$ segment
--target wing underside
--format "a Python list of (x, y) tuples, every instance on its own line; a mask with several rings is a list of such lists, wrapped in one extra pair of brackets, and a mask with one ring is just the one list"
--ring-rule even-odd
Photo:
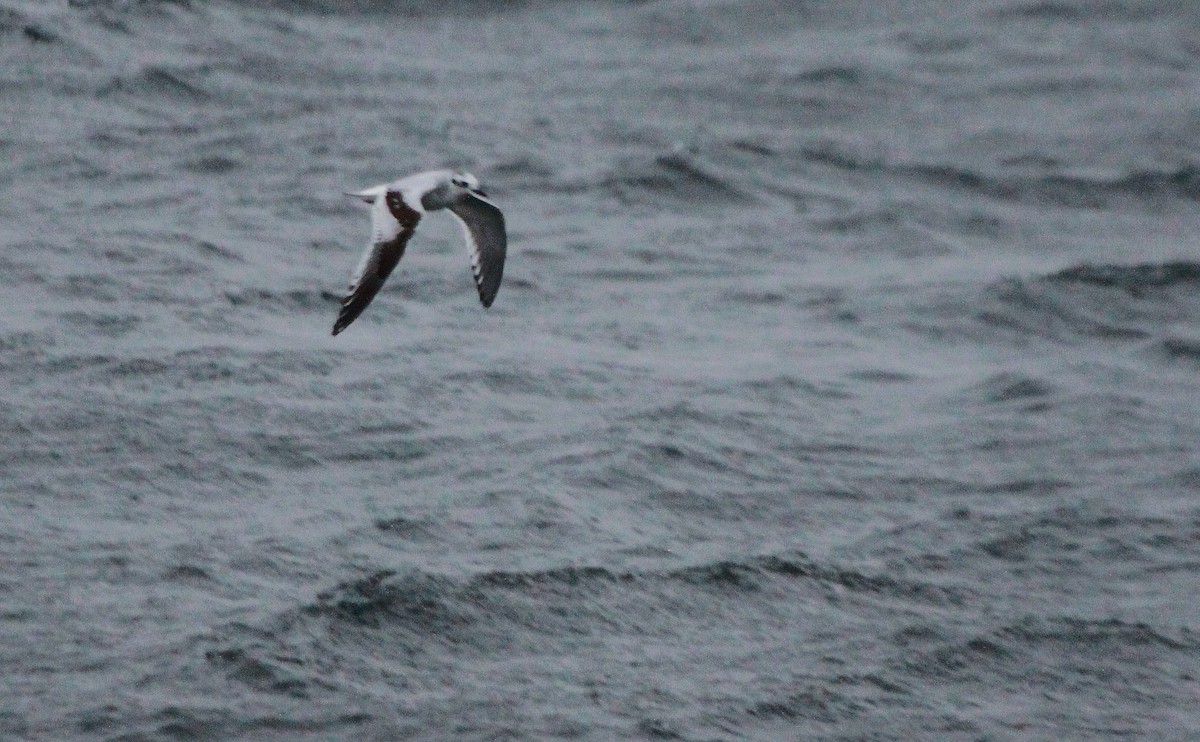
[(395, 268), (403, 254), (412, 231), (401, 232), (393, 241), (374, 243), (365, 255), (361, 270), (355, 280), (350, 286), (332, 330), (332, 335), (337, 335), (356, 319), (362, 313), (382, 287), (387, 278)]
[(372, 210), (372, 242), (365, 253), (352, 280), (331, 333), (337, 335), (356, 319), (370, 303), (393, 271), (403, 255), (408, 242), (415, 231), (421, 215), (409, 207), (398, 192), (387, 192), (383, 198), (374, 199)]
[(482, 305), (486, 308), (491, 306), (499, 289), (503, 274), (507, 242), (504, 216), (498, 207), (486, 200), (470, 194), (466, 194), (447, 207), (460, 223), (470, 252), (472, 271)]

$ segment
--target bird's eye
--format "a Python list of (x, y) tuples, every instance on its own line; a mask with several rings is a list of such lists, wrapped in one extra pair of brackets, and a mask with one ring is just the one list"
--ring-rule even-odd
[(457, 178), (453, 178), (452, 182), (455, 186), (466, 188), (468, 184), (464, 180)]

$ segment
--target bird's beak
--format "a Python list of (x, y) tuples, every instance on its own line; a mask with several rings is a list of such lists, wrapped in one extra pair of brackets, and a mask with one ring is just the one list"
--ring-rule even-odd
[(487, 193), (481, 189), (474, 189), (471, 191), (477, 195), (487, 198)]

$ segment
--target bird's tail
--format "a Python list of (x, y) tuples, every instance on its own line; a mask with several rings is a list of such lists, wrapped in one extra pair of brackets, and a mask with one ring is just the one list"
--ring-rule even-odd
[(347, 196), (358, 198), (369, 204), (373, 204), (378, 196), (382, 194), (383, 188), (379, 186), (369, 188), (355, 192), (342, 192)]

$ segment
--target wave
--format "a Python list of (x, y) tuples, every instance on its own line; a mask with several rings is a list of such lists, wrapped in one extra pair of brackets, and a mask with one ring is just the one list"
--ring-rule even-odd
[(539, 6), (552, 5), (563, 0), (443, 0), (437, 3), (429, 3), (416, 0), (242, 0), (241, 4), (250, 6), (323, 15), (393, 15), (409, 17), (438, 16), (477, 16), (483, 14), (509, 13)]
[(236, 291), (225, 291), (225, 298), (232, 307), (243, 309), (262, 309), (288, 313), (325, 311), (328, 307), (340, 303), (341, 298), (334, 292), (320, 289), (298, 289), (283, 291), (259, 288), (249, 288)]
[(1174, 361), (1183, 361), (1200, 366), (1200, 339), (1194, 338), (1184, 338), (1172, 336), (1164, 339), (1159, 343), (1159, 348), (1162, 354), (1166, 359)]
[[(819, 562), (797, 552), (712, 561), (668, 570), (627, 570), (591, 565), (574, 565), (536, 570), (494, 570), (460, 578), (421, 570), (378, 570), (341, 583), (317, 596), (316, 601), (300, 608), (297, 615), (282, 620), (282, 626), (297, 627), (296, 620), (315, 621), (337, 635), (350, 630), (386, 631), (394, 640), (393, 649), (407, 653), (429, 651), (431, 643), (468, 650), (484, 650), (511, 642), (518, 645), (526, 631), (533, 630), (538, 636), (623, 630), (624, 624), (649, 626), (657, 623), (653, 616), (669, 609), (696, 616), (710, 611), (736, 610), (745, 600), (775, 601), (787, 584), (804, 585), (827, 594), (851, 594), (937, 606), (960, 605), (968, 593), (959, 588), (951, 588)], [(218, 660), (241, 660), (244, 653), (230, 647), (214, 650)], [(395, 521), (377, 524), (380, 529), (392, 530)], [(231, 635), (245, 634), (240, 627), (230, 627)], [(271, 635), (275, 630), (267, 627), (259, 630)]]
[(988, 403), (995, 404), (1017, 403), (1025, 406), (1028, 411), (1035, 411), (1046, 408), (1047, 401), (1056, 391), (1053, 385), (1045, 380), (1015, 373), (1002, 373), (990, 377), (972, 391)]
[[(941, 301), (930, 310), (931, 319), (910, 325), (941, 335), (962, 334), (984, 342), (1006, 341), (1021, 342), (1034, 338), (1066, 343), (1093, 340), (1109, 342), (1139, 342), (1159, 337), (1165, 327), (1189, 317), (1200, 322), (1200, 263), (1180, 262), (1110, 265), (1081, 264), (1049, 274), (1027, 278), (1007, 278), (983, 287), (981, 295), (963, 296)], [(1172, 343), (1163, 349), (1188, 355), (1187, 339), (1171, 337)]]
[(1158, 264), (1117, 265), (1111, 264), (1100, 265), (1080, 264), (1049, 275), (1046, 280), (1057, 283), (1088, 285), (1119, 289), (1136, 297), (1146, 296), (1151, 290), (1177, 287), (1194, 288), (1200, 287), (1200, 263), (1180, 261)]
[(895, 173), (915, 178), (926, 183), (967, 191), (1002, 200), (1036, 204), (1077, 208), (1102, 209), (1118, 205), (1122, 198), (1142, 201), (1169, 198), (1191, 201), (1200, 200), (1200, 169), (1189, 163), (1174, 170), (1152, 170), (1136, 171), (1107, 178), (1052, 174), (1034, 176), (1012, 175), (995, 175), (951, 166), (907, 165), (887, 168)]
[(961, 589), (879, 575), (814, 560), (799, 551), (714, 561), (662, 571), (619, 570), (601, 566), (574, 565), (540, 570), (494, 570), (459, 579), (416, 570), (401, 573), (385, 569), (344, 583), (319, 595), (318, 602), (303, 609), (306, 615), (349, 624), (379, 628), (390, 624), (424, 634), (460, 637), (470, 623), (515, 617), (513, 595), (559, 602), (560, 609), (619, 590), (626, 598), (632, 593), (643, 593), (650, 602), (667, 591), (693, 592), (697, 588), (721, 599), (739, 592), (758, 592), (775, 582), (807, 582), (851, 593), (901, 599), (931, 605), (961, 605), (966, 593)]
[(1007, 335), (1013, 339), (1038, 338), (1063, 342), (1092, 338), (1104, 340), (1140, 340), (1148, 337), (1151, 331), (1140, 324), (1124, 323), (1112, 307), (1096, 301), (1084, 301), (1047, 285), (1045, 281), (1027, 281), (1019, 279), (1010, 279), (990, 288), (982, 304), (973, 314), (977, 323), (1002, 337)]
[(782, 578), (812, 580), (825, 586), (835, 586), (854, 593), (893, 597), (937, 605), (961, 604), (964, 596), (962, 591), (921, 582), (898, 580), (889, 576), (867, 574), (856, 570), (818, 563), (801, 553), (790, 553), (749, 558), (745, 560), (721, 561), (691, 567), (667, 573), (667, 578), (702, 586), (720, 588), (730, 587), (751, 590), (758, 589), (763, 581), (773, 578)]
[[(945, 638), (939, 633), (934, 635), (929, 647), (915, 651), (912, 656), (896, 664), (908, 675), (942, 681), (949, 679), (995, 682), (997, 677), (1025, 683), (1034, 675), (1046, 684), (1058, 684), (1068, 675), (1083, 683), (1108, 684), (1108, 669), (1119, 657), (1123, 667), (1130, 667), (1134, 657), (1139, 658), (1135, 666), (1152, 668), (1157, 662), (1194, 661), (1200, 659), (1200, 641), (1185, 631), (1174, 635), (1143, 623), (1132, 623), (1115, 619), (1051, 618), (1028, 617), (996, 628), (988, 632), (960, 638)], [(1149, 690), (1117, 686), (1107, 686), (1115, 693), (1140, 693)], [(1162, 681), (1162, 675), (1146, 673), (1146, 680)]]
[(988, 16), (1001, 20), (1013, 20), (1043, 22), (1107, 22), (1123, 20), (1141, 21), (1159, 14), (1154, 2), (1147, 3), (1143, 2), (1131, 3), (1118, 0), (1104, 0), (1092, 2), (1067, 2), (1063, 0), (1039, 0), (1035, 2), (1016, 4), (990, 11)]
[(462, 590), (449, 578), (419, 571), (402, 574), (385, 569), (341, 585), (317, 597), (319, 602), (304, 609), (306, 615), (322, 617), (338, 623), (377, 628), (385, 625), (412, 628), (422, 639), (441, 638), (453, 641), (463, 641), (460, 636), (472, 621), (473, 610), (469, 601), (462, 600)]
[(617, 172), (604, 179), (601, 185), (625, 202), (658, 201), (666, 197), (689, 203), (713, 205), (725, 204), (736, 205), (752, 202), (752, 197), (733, 184), (728, 177), (682, 153), (657, 156), (652, 162), (636, 161), (621, 165)]
[(163, 98), (181, 103), (197, 104), (212, 99), (213, 95), (204, 88), (202, 84), (190, 79), (198, 76), (193, 71), (156, 66), (151, 65), (131, 76), (122, 76), (114, 78), (97, 91), (98, 96), (103, 97), (120, 94), (129, 94), (139, 98)]
[[(942, 164), (892, 162), (872, 145), (823, 139), (800, 148), (800, 157), (807, 162), (853, 172), (892, 175), (937, 187), (972, 193), (999, 200), (1046, 206), (1088, 209), (1101, 209), (1119, 206), (1124, 199), (1139, 202), (1169, 199), (1200, 202), (1200, 165), (1185, 163), (1174, 169), (1152, 169), (1134, 170), (1109, 176), (1064, 174), (1060, 173), (992, 172), (981, 169)], [(1058, 165), (1044, 158), (1026, 157), (1018, 162), (1038, 161), (1048, 165)]]
[(59, 40), (59, 34), (42, 24), (35, 22), (27, 16), (13, 9), (0, 7), (0, 36), (20, 34), (28, 41), (35, 44), (50, 44)]
[[(440, 665), (457, 656), (480, 658), (536, 656), (546, 650), (547, 642), (624, 642), (630, 637), (656, 636), (670, 644), (689, 632), (688, 626), (706, 626), (717, 620), (756, 624), (765, 615), (776, 615), (781, 606), (860, 599), (909, 606), (908, 610), (961, 606), (970, 591), (818, 561), (796, 551), (718, 560), (662, 570), (623, 569), (597, 565), (571, 565), (541, 569), (494, 570), (457, 576), (418, 569), (369, 571), (317, 594), (315, 600), (256, 625), (235, 624), (217, 628), (205, 657), (209, 664), (237, 682), (271, 695), (298, 696), (325, 691), (321, 669), (331, 661), (349, 667), (359, 652), (371, 668), (383, 657), (389, 665), (426, 667), (429, 662)], [(425, 526), (402, 520), (376, 523), (381, 531), (423, 531)]]

